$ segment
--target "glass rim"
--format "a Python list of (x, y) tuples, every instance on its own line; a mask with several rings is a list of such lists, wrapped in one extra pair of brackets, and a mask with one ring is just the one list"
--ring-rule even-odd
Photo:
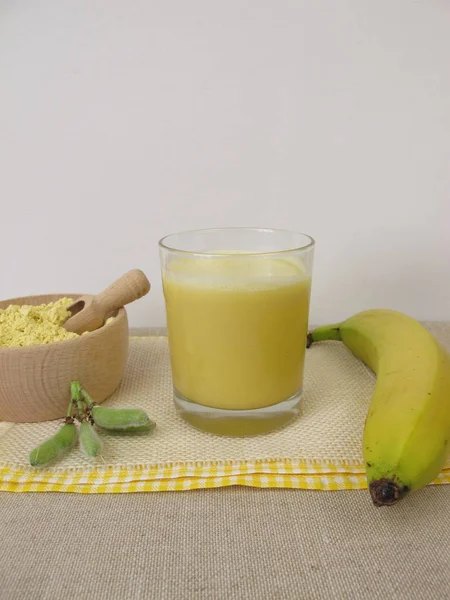
[[(302, 232), (287, 229), (269, 228), (247, 227), (223, 227), (221, 228), (206, 228), (190, 230), (186, 230), (166, 235), (159, 240), (158, 244), (159, 248), (172, 252), (187, 255), (215, 257), (246, 256), (259, 256), (291, 253), (298, 251), (303, 251), (315, 247), (315, 239), (309, 235)], [(222, 252), (185, 250), (168, 245), (167, 240), (172, 237), (190, 234), (195, 234), (221, 232), (231, 232), (234, 231), (241, 231), (269, 233), (276, 233), (294, 235), (299, 235), (305, 237), (307, 241), (304, 245), (296, 246), (279, 250), (256, 252), (252, 251), (236, 253), (237, 254)]]

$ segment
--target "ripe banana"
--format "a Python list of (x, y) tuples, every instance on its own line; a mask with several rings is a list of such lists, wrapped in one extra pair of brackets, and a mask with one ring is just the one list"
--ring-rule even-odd
[(432, 335), (420, 323), (401, 313), (390, 310), (375, 309), (361, 312), (338, 324), (319, 327), (308, 334), (308, 346), (317, 341), (326, 340), (341, 340), (350, 351), (376, 373), (377, 381), (366, 419), (363, 437), (363, 452), (369, 489), (374, 504), (378, 506), (395, 504), (408, 493), (424, 487), (438, 475), (450, 452), (450, 356)]

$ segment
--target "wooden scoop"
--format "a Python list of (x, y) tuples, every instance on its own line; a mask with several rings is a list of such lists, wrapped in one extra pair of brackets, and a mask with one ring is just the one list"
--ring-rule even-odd
[(102, 292), (97, 295), (84, 295), (67, 308), (71, 314), (63, 326), (68, 331), (80, 334), (90, 331), (93, 331), (103, 326), (109, 314), (130, 303), (146, 295), (150, 289), (150, 283), (144, 273), (139, 268), (128, 272), (122, 276)]

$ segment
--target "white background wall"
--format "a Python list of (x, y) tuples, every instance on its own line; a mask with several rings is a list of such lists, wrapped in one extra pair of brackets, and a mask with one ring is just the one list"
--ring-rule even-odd
[(157, 249), (158, 239), (166, 233), (198, 227), (244, 225), (290, 228), (310, 233), (317, 241), (311, 321), (317, 323), (340, 319), (361, 309), (380, 306), (396, 308), (421, 318), (450, 320), (450, 3), (445, 0), (337, 0), (120, 0), (4, 0), (0, 5), (0, 298), (54, 291), (98, 291), (128, 268), (141, 267), (153, 282), (153, 292), (130, 309), (132, 325), (159, 325), (165, 321)]

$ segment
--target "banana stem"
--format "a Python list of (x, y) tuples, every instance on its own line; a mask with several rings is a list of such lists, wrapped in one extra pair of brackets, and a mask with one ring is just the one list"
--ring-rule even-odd
[(330, 340), (341, 341), (340, 328), (340, 323), (329, 325), (318, 327), (311, 332), (307, 336), (307, 348), (309, 348), (314, 342)]

